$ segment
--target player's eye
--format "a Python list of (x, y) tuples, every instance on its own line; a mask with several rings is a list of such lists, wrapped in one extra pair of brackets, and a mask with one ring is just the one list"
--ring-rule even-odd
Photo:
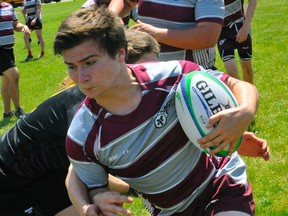
[(68, 70), (71, 71), (76, 69), (77, 67), (71, 64), (66, 64)]
[(94, 65), (96, 62), (96, 60), (89, 60), (88, 62), (87, 60), (85, 64), (88, 66)]

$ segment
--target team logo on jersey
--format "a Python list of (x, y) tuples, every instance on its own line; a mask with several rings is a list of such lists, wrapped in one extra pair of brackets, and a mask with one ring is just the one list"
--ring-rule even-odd
[(223, 45), (225, 43), (226, 39), (221, 40), (219, 41), (219, 45)]
[(154, 121), (155, 126), (156, 128), (160, 128), (164, 126), (166, 124), (168, 116), (168, 111), (171, 104), (171, 100), (169, 101), (168, 101), (166, 105), (160, 110), (156, 116), (155, 120)]

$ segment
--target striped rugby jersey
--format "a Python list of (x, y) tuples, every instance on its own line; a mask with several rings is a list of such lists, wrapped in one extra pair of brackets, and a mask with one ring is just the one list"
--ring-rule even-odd
[(244, 6), (244, 1), (242, 0), (224, 0), (225, 4), (225, 11), (224, 22), (224, 26), (229, 26), (232, 24), (245, 21), (244, 20), (244, 9), (243, 4)]
[(122, 116), (113, 115), (98, 105), (94, 99), (86, 98), (80, 106), (73, 119), (68, 130), (66, 141), (66, 150), (69, 158), (81, 180), (91, 189), (99, 188), (107, 186), (107, 174), (110, 173), (124, 180), (141, 193), (144, 198), (162, 211), (163, 215), (184, 210), (207, 186), (215, 174), (215, 167), (208, 157), (188, 140), (179, 123), (176, 114), (174, 97), (176, 87), (183, 75), (193, 71), (205, 71), (214, 75), (219, 79), (223, 80), (227, 78), (225, 74), (211, 70), (207, 71), (195, 63), (184, 61), (169, 61), (167, 62), (153, 62), (136, 65), (129, 65), (139, 83), (142, 90), (142, 99), (137, 109), (129, 114)]
[(17, 16), (12, 5), (5, 2), (2, 2), (0, 9), (0, 46), (8, 47), (12, 47), (14, 45), (15, 41), (14, 30), (13, 23), (18, 20)]
[[(196, 27), (197, 23), (205, 21), (206, 22), (213, 22), (223, 24), (224, 12), (224, 4), (223, 0), (177, 0), (179, 1), (171, 0), (138, 0), (138, 8), (139, 20), (157, 27), (163, 28), (182, 29), (192, 28)], [(211, 68), (215, 62), (216, 53), (214, 48), (197, 50), (194, 52), (184, 50), (181, 48), (173, 47), (165, 44), (161, 44), (161, 52), (158, 59), (162, 61), (173, 60), (189, 60), (201, 65), (206, 68)]]
[[(36, 6), (39, 5), (41, 5), (41, 1), (39, 0), (24, 0), (23, 2), (23, 6), (26, 12), (26, 18), (27, 20), (32, 19), (36, 16), (36, 8), (37, 10)], [(40, 19), (42, 19), (41, 12), (39, 18)]]

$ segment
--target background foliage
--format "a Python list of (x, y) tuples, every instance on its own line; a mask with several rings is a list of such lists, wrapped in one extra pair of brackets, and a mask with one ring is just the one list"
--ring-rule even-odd
[[(272, 157), (268, 163), (263, 160), (258, 158), (244, 158), (248, 167), (248, 176), (253, 188), (256, 205), (256, 215), (265, 216), (275, 215), (280, 216), (288, 215), (288, 200), (287, 196), (288, 192), (288, 162), (287, 158), (288, 150), (287, 144), (288, 136), (288, 112), (288, 27), (287, 23), (288, 5), (288, 0), (263, 0), (258, 2), (257, 9), (253, 21), (252, 29), (253, 35), (253, 63), (255, 75), (255, 84), (259, 90), (260, 98), (260, 106), (255, 121), (255, 125), (251, 128), (258, 136), (267, 139), (272, 153)], [(22, 33), (16, 33), (16, 43), (15, 48), (16, 63), (20, 73), (20, 94), (22, 107), (27, 111), (31, 111), (41, 102), (56, 92), (61, 88), (59, 84), (67, 74), (62, 58), (53, 54), (53, 41), (58, 27), (61, 21), (71, 12), (79, 8), (85, 2), (82, 0), (56, 3), (46, 4), (42, 6), (44, 24), (43, 29), (43, 36), (46, 44), (45, 55), (41, 60), (24, 63), (27, 53), (25, 47)], [(134, 213), (134, 215), (147, 215), (140, 202), (140, 199), (136, 198), (135, 203), (129, 207)], [(0, 135), (13, 125), (17, 119), (13, 118), (9, 120), (0, 120)], [(33, 31), (31, 44), (34, 57), (37, 57), (40, 53), (40, 46), (38, 45), (35, 33)], [(220, 70), (224, 70), (223, 64), (217, 55), (216, 65)], [(19, 8), (16, 8), (19, 20), (23, 23), (23, 18)], [(0, 107), (0, 114), (3, 114), (3, 105), (1, 100)]]

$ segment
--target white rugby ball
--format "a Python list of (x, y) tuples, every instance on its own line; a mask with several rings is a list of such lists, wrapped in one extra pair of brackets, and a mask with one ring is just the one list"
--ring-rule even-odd
[[(197, 141), (213, 130), (216, 125), (211, 128), (206, 128), (209, 117), (225, 109), (238, 106), (236, 99), (230, 89), (226, 85), (226, 84), (212, 75), (204, 72), (194, 71), (184, 76), (177, 87), (175, 97), (175, 103), (177, 115), (180, 123), (186, 135), (195, 146), (209, 154), (210, 151), (218, 146), (215, 146), (204, 149), (201, 148)], [(223, 157), (228, 155), (229, 146), (228, 146), (215, 155)], [(233, 151), (237, 150), (242, 140), (242, 135), (237, 142), (236, 148)]]

